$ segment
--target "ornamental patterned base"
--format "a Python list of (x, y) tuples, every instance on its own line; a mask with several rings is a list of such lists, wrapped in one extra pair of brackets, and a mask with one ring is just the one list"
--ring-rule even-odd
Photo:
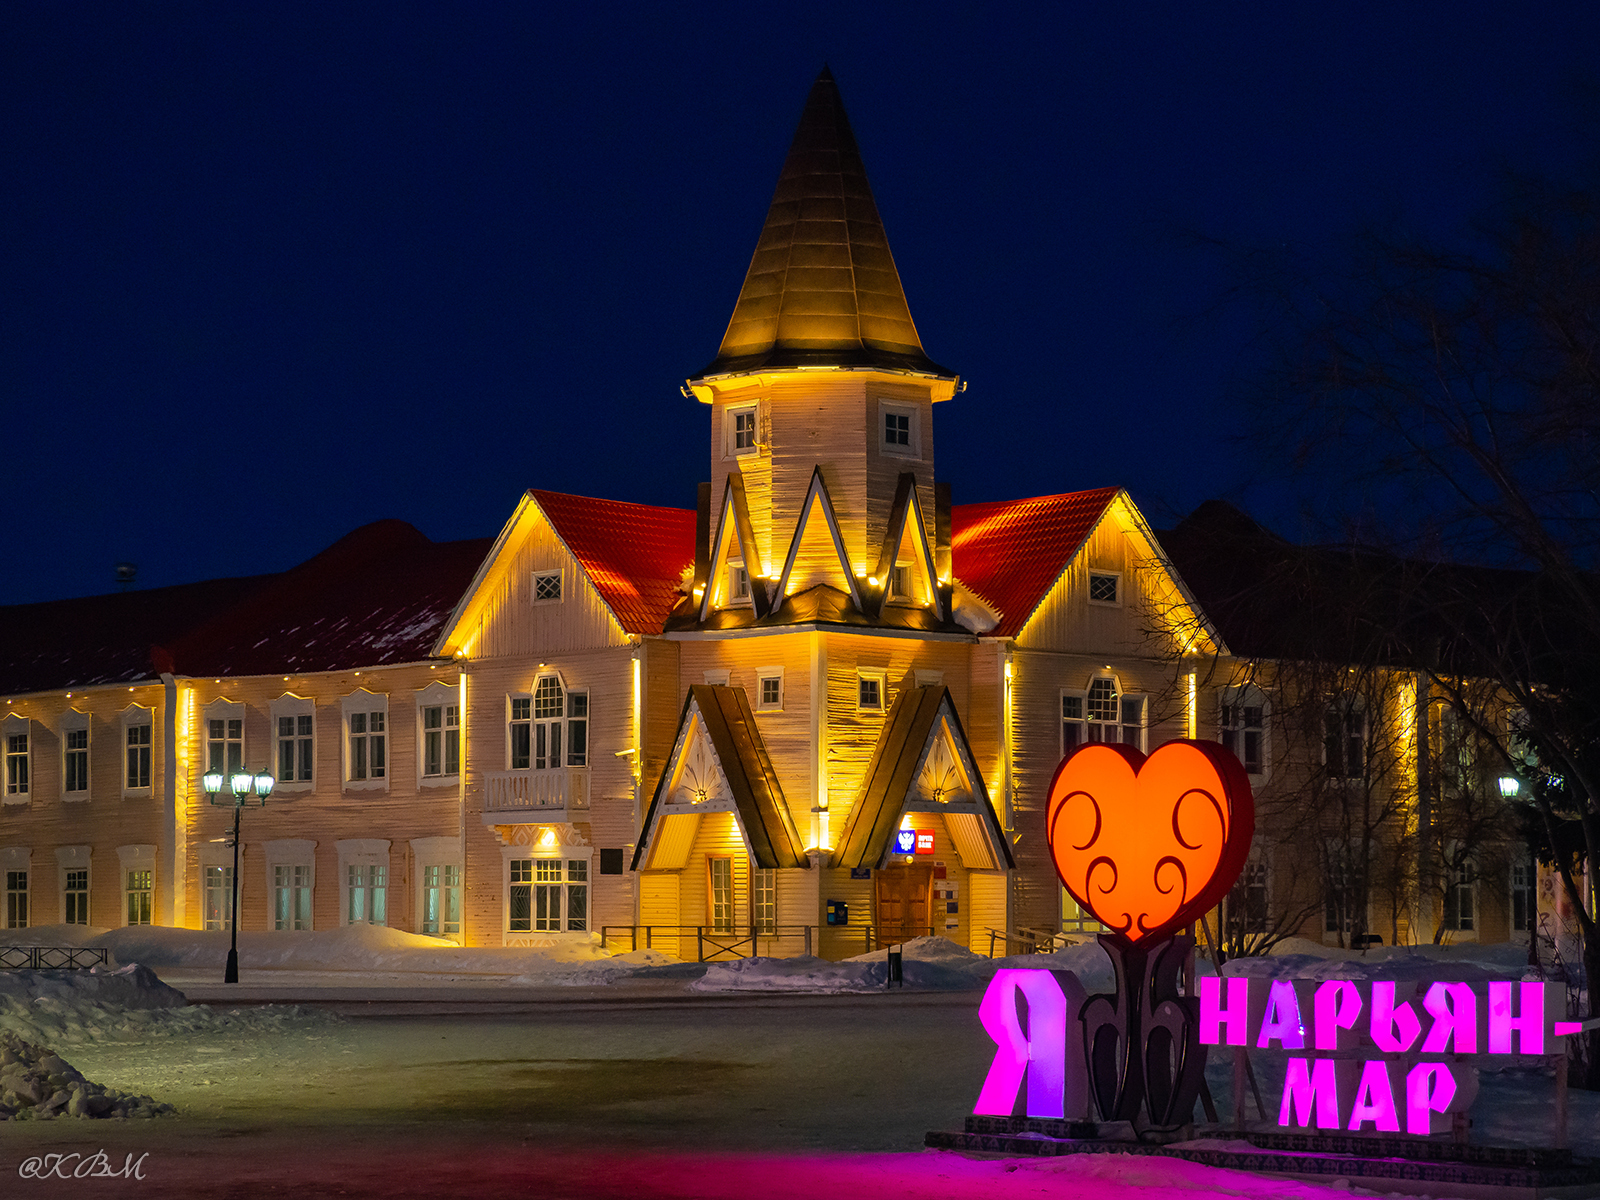
[(1081, 1013), (1091, 1094), (1102, 1120), (1135, 1122), (1143, 1111), (1151, 1127), (1172, 1128), (1189, 1122), (1202, 1085), (1206, 1053), (1198, 1041), (1198, 1002), (1179, 993), (1179, 979), (1193, 947), (1193, 938), (1185, 933), (1151, 944), (1127, 942), (1116, 936), (1101, 935), (1097, 940), (1113, 962), (1116, 993), (1090, 996)]

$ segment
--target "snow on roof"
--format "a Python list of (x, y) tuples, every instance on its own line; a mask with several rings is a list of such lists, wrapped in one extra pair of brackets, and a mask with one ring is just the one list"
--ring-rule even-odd
[(161, 669), (152, 660), (152, 649), (209, 620), (265, 585), (274, 576), (264, 576), (211, 580), (175, 586), (45, 602), (0, 607), (0, 694), (16, 694), (153, 680)]
[(636, 634), (659, 634), (677, 601), (684, 570), (694, 562), (696, 512), (532, 489), (531, 495), (626, 632)]
[(193, 675), (255, 675), (282, 672), (330, 671), (425, 660), (432, 657), (433, 645), (490, 546), (489, 538), (435, 543), (404, 521), (384, 520), (357, 529), (315, 557), (277, 576), (242, 602), (205, 625), (193, 629), (167, 647), (178, 673)]
[(1014, 637), (1028, 620), (1121, 489), (1108, 487), (1088, 491), (1008, 501), (961, 505), (952, 507), (952, 572), (960, 582), (1002, 615), (992, 636)]
[(183, 675), (239, 675), (338, 670), (426, 660), (443, 625), (490, 545), (488, 538), (435, 544), (406, 522), (390, 520), (359, 528), (303, 564), (277, 574), (0, 608), (0, 695), (153, 680), (163, 671)]

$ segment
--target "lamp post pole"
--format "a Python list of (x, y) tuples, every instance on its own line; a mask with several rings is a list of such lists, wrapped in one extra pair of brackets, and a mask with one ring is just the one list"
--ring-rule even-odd
[[(268, 773), (253, 774), (242, 770), (234, 773), (228, 779), (233, 810), (233, 862), (229, 918), (231, 941), (225, 969), (224, 983), (238, 983), (238, 899), (240, 884), (241, 811), (253, 798), (263, 807), (275, 784), (275, 779)], [(229, 802), (220, 799), (224, 778), (221, 770), (213, 769), (202, 776), (202, 785), (212, 805)]]

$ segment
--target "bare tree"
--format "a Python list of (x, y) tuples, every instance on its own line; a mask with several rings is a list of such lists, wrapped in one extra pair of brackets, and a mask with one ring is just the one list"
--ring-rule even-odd
[[(1517, 742), (1484, 713), (1474, 726), (1509, 770), (1535, 771), (1543, 781), (1528, 790), (1550, 843), (1563, 819), (1574, 821), (1590, 871), (1600, 859), (1600, 466), (1600, 187), (1562, 188), (1538, 181), (1512, 180), (1495, 210), (1448, 245), (1393, 234), (1364, 236), (1344, 273), (1286, 285), (1278, 275), (1272, 293), (1280, 367), (1265, 378), (1258, 399), (1268, 461), (1282, 461), (1323, 496), (1343, 501), (1329, 516), (1412, 564), (1441, 564), (1424, 607), (1446, 636), (1432, 640), (1408, 628), (1396, 638), (1407, 659), (1447, 693), (1463, 679), (1490, 680), (1517, 717)], [(1577, 859), (1555, 858), (1562, 885), (1583, 929), (1583, 979), (1600, 979), (1600, 937)], [(1448, 873), (1436, 845), (1423, 858)], [(1600, 1070), (1590, 1069), (1587, 1085), (1600, 1088)], [(1600, 1067), (1597, 1035), (1587, 1059)], [(1473, 565), (1475, 573), (1450, 569), (1446, 563)], [(1591, 986), (1588, 1014), (1600, 1012)]]

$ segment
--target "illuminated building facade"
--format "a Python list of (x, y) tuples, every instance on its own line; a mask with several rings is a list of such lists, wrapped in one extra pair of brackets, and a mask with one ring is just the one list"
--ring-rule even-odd
[[(371, 921), (482, 945), (538, 945), (592, 937), (689, 956), (853, 954), (932, 932), (987, 954), (1010, 932), (1089, 928), (1057, 881), (1043, 834), (1044, 793), (1065, 749), (1099, 739), (1152, 748), (1173, 737), (1250, 735), (1229, 682), (1204, 669), (1230, 652), (1126, 492), (1113, 487), (1015, 501), (954, 505), (935, 468), (937, 406), (961, 401), (962, 379), (924, 353), (835, 83), (825, 71), (813, 87), (722, 346), (683, 390), (709, 417), (709, 470), (694, 507), (664, 508), (530, 490), (495, 540), (435, 545), (398, 522), (364, 529), (287, 575), (16, 608), (0, 613), (0, 691), (13, 787), (0, 807), (0, 849), (24, 923), (223, 925), (224, 812), (205, 805), (198, 777), (216, 756), (280, 775), (273, 801), (247, 819), (241, 929), (298, 929)], [(138, 727), (150, 733), (148, 775), (127, 775)]]

